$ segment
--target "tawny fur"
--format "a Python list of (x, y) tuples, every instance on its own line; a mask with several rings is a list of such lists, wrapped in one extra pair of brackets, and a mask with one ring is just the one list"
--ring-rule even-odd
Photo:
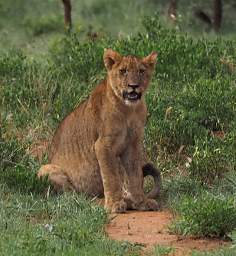
[[(143, 145), (144, 128), (147, 115), (147, 109), (144, 99), (144, 95), (150, 81), (156, 61), (156, 52), (144, 58), (137, 58), (133, 56), (123, 57), (113, 50), (109, 49), (104, 52), (104, 63), (107, 70), (107, 78), (95, 88), (88, 99), (82, 103), (61, 122), (53, 137), (49, 157), (49, 164), (42, 166), (38, 173), (39, 177), (48, 175), (50, 181), (56, 188), (65, 190), (70, 189), (92, 196), (100, 196), (105, 195), (105, 206), (109, 211), (116, 212), (123, 212), (127, 209), (150, 210), (156, 210), (158, 207), (156, 200), (149, 199), (144, 195), (143, 188), (143, 174), (142, 167), (146, 164), (144, 160)], [(138, 85), (135, 91), (141, 95), (141, 98), (135, 101), (124, 98), (124, 92), (132, 92), (130, 85)]]

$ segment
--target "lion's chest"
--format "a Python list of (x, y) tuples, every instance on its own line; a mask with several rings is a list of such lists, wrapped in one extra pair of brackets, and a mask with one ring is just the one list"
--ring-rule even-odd
[(137, 140), (137, 138), (143, 137), (144, 129), (144, 122), (137, 117), (136, 116), (127, 120), (126, 139), (127, 142), (128, 140), (128, 143), (134, 141), (132, 140)]

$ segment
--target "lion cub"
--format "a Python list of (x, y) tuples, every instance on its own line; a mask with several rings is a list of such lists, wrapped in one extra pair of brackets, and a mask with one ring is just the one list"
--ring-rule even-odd
[[(132, 56), (123, 57), (118, 53), (108, 48), (104, 53), (104, 63), (107, 70), (107, 79), (100, 83), (93, 91), (88, 99), (83, 102), (61, 122), (54, 135), (51, 145), (49, 156), (50, 163), (41, 167), (38, 173), (39, 178), (46, 174), (55, 188), (64, 190), (71, 189), (78, 192), (82, 192), (90, 196), (100, 196), (105, 195), (105, 207), (112, 212), (124, 212), (128, 209), (147, 210), (157, 210), (158, 206), (157, 202), (151, 198), (156, 197), (159, 191), (160, 179), (160, 173), (149, 163), (145, 163), (143, 149), (143, 143), (144, 129), (147, 113), (146, 105), (144, 99), (144, 95), (150, 81), (156, 62), (157, 53), (153, 53), (143, 58), (139, 58)], [(145, 195), (143, 189), (143, 176), (150, 175), (154, 176), (155, 186), (148, 196)]]

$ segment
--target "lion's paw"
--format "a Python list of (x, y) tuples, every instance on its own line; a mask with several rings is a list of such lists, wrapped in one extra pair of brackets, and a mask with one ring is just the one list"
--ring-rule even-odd
[(126, 212), (127, 208), (127, 204), (122, 198), (122, 200), (115, 202), (111, 204), (106, 205), (105, 208), (111, 213), (122, 213)]
[(160, 207), (159, 206), (157, 202), (155, 201), (157, 200), (151, 199), (147, 199), (139, 205), (138, 210), (145, 211), (155, 211), (159, 210)]

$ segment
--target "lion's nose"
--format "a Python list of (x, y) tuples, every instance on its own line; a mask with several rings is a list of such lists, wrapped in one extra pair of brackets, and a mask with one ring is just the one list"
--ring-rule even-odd
[(127, 85), (133, 89), (135, 89), (139, 87), (139, 85), (137, 84), (129, 84)]

